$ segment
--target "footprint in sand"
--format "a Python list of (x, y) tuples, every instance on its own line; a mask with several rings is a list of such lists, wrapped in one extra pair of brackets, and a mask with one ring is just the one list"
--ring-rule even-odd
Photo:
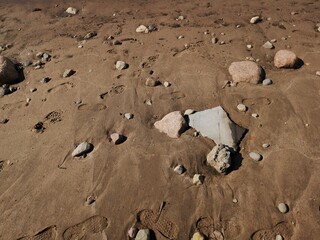
[(62, 83), (58, 85), (47, 90), (48, 94), (49, 93), (53, 92), (52, 93), (59, 91), (61, 89), (69, 90), (70, 89), (74, 87), (74, 84), (69, 82), (65, 82), (63, 83)]
[(86, 239), (87, 236), (89, 240), (90, 235), (102, 232), (108, 225), (108, 219), (104, 217), (95, 215), (89, 218), (82, 222), (68, 228), (64, 231), (63, 235), (63, 239), (66, 240), (75, 240)]
[(54, 225), (55, 226), (51, 226), (44, 229), (33, 236), (28, 236), (17, 239), (20, 240), (55, 240), (57, 236), (57, 227)]
[(253, 233), (250, 239), (251, 240), (273, 240), (275, 239), (277, 235), (281, 235), (284, 239), (291, 239), (291, 237), (293, 233), (292, 228), (289, 223), (284, 222), (280, 222), (272, 228), (270, 229), (262, 229), (257, 231)]
[(209, 217), (201, 217), (196, 223), (196, 227), (199, 232), (207, 238), (205, 239), (214, 240), (223, 240), (224, 238), (221, 232), (215, 230), (214, 223), (213, 219)]
[(155, 213), (151, 210), (146, 209), (141, 211), (138, 214), (138, 219), (141, 224), (146, 227), (150, 229), (159, 231), (162, 235), (171, 240), (176, 239), (177, 239), (178, 234), (179, 230), (177, 225), (172, 222), (168, 219), (160, 215)]

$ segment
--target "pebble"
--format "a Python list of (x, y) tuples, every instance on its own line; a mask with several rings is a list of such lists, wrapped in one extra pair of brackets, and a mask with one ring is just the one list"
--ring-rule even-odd
[(269, 49), (273, 49), (274, 47), (274, 45), (269, 41), (268, 41), (264, 43), (263, 46), (264, 48)]
[(93, 145), (90, 143), (87, 142), (83, 142), (81, 143), (76, 147), (72, 153), (72, 157), (78, 157), (88, 153), (92, 151), (93, 149)]
[(211, 39), (212, 44), (214, 44), (218, 43), (218, 38), (214, 37)]
[(204, 181), (205, 177), (203, 175), (199, 174), (195, 174), (193, 177), (193, 184), (198, 185), (202, 185)]
[(232, 203), (238, 203), (238, 201), (235, 197), (232, 201), (234, 202)]
[(275, 39), (271, 39), (270, 42), (272, 43), (276, 43), (278, 41)]
[(127, 69), (126, 68), (128, 67), (128, 63), (127, 65), (124, 61), (117, 61), (115, 66), (117, 70)]
[(225, 41), (221, 41), (220, 44), (220, 45), (224, 45), (225, 43)]
[(167, 81), (166, 81), (163, 83), (164, 87), (169, 87), (171, 84)]
[(178, 36), (178, 39), (183, 39), (184, 37), (185, 36), (182, 35)]
[(271, 79), (265, 79), (262, 81), (262, 85), (267, 86), (267, 85), (271, 85), (273, 83)]
[(37, 58), (42, 58), (43, 56), (43, 52), (38, 52), (36, 55)]
[(88, 40), (89, 39), (93, 38), (93, 37), (97, 36), (97, 32), (91, 32), (87, 33), (84, 37), (84, 39)]
[(320, 76), (320, 71), (316, 71), (316, 75), (319, 76)]
[(63, 74), (63, 78), (66, 78), (71, 76), (76, 72), (74, 70), (70, 69), (66, 69)]
[(290, 210), (289, 209), (288, 205), (284, 203), (280, 203), (278, 206), (279, 211), (282, 213), (286, 213)]
[(27, 98), (26, 101), (28, 104), (31, 100), (31, 98)]
[(148, 77), (146, 80), (145, 85), (150, 87), (154, 87), (160, 84), (160, 81), (157, 79), (153, 77)]
[(137, 33), (148, 33), (148, 28), (146, 26), (142, 25), (141, 25), (137, 27), (136, 30)]
[(267, 143), (263, 143), (265, 144), (262, 144), (263, 149), (264, 148), (267, 148), (271, 145)]
[(77, 9), (72, 7), (68, 7), (66, 10), (66, 13), (74, 15), (78, 13), (78, 10)]
[(125, 118), (129, 120), (133, 118), (135, 116), (131, 113), (126, 113), (124, 114)]
[(135, 227), (131, 227), (128, 231), (128, 236), (131, 238), (135, 238), (138, 232), (138, 229)]
[(116, 145), (123, 143), (126, 139), (126, 137), (122, 135), (117, 133), (114, 133), (110, 135), (110, 137), (113, 143)]
[(187, 109), (184, 113), (184, 115), (189, 115), (195, 113), (195, 110), (191, 109)]
[(255, 16), (251, 18), (250, 23), (255, 24), (261, 21), (261, 20), (260, 16)]
[(150, 106), (152, 105), (152, 100), (146, 100), (145, 103), (146, 104)]
[(249, 44), (248, 46), (247, 44), (247, 49), (252, 49), (253, 47), (253, 46)]
[(176, 20), (184, 20), (184, 16), (180, 15)]
[(249, 155), (250, 158), (256, 161), (260, 161), (262, 158), (262, 156), (258, 153), (254, 152), (250, 152)]
[(247, 111), (247, 107), (243, 104), (239, 104), (238, 103), (237, 108), (240, 112), (246, 112)]
[(151, 234), (149, 229), (140, 229), (137, 234), (135, 238), (135, 240), (151, 240)]
[(181, 175), (182, 174), (186, 171), (185, 167), (182, 165), (178, 165), (174, 168), (174, 172), (175, 172)]
[(51, 56), (47, 53), (44, 53), (42, 57), (42, 58), (44, 61), (48, 61), (50, 57)]
[(251, 116), (255, 118), (258, 118), (260, 116), (256, 113), (252, 113)]
[(276, 235), (276, 236), (275, 240), (284, 240), (284, 238), (280, 235)]
[(30, 88), (30, 92), (34, 92), (37, 91), (37, 88)]
[(27, 61), (23, 63), (24, 68), (25, 67), (29, 67), (28, 66), (32, 65), (32, 61), (28, 60)]
[(49, 77), (45, 77), (41, 79), (40, 82), (43, 83), (47, 83), (52, 79)]

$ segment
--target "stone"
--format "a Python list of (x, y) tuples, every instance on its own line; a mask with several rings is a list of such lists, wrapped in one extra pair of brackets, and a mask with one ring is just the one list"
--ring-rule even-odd
[(44, 53), (42, 52), (38, 52), (36, 55), (37, 58), (42, 58)]
[(316, 71), (316, 75), (319, 76), (320, 76), (320, 71)]
[(116, 133), (114, 133), (110, 135), (111, 141), (116, 145), (123, 143), (126, 139), (127, 138), (123, 135)]
[(194, 111), (196, 110), (191, 109), (187, 109), (184, 113), (184, 115), (190, 115), (196, 112)]
[(276, 43), (277, 41), (277, 39), (271, 39), (270, 42), (272, 43)]
[(189, 120), (189, 126), (193, 128), (197, 131), (203, 136), (211, 139), (217, 144), (221, 143), (230, 147), (235, 150), (239, 147), (237, 145), (244, 134), (246, 130), (238, 125), (231, 121), (226, 113), (221, 106), (219, 106), (214, 108), (205, 110), (203, 111), (197, 112), (188, 116)]
[(255, 16), (251, 18), (250, 21), (251, 24), (255, 24), (261, 21), (261, 20), (260, 16)]
[(232, 202), (234, 203), (238, 203), (238, 200), (235, 198), (233, 198)]
[(262, 156), (258, 153), (254, 152), (250, 152), (249, 155), (250, 158), (256, 161), (260, 161), (262, 158)]
[(160, 120), (154, 123), (155, 128), (171, 137), (172, 138), (178, 138), (187, 127), (187, 124), (185, 120), (180, 111), (175, 111), (166, 115)]
[(264, 148), (267, 148), (271, 145), (267, 143), (263, 143), (265, 144), (262, 144), (263, 149)]
[(214, 37), (211, 39), (212, 44), (214, 44), (218, 43), (219, 39), (218, 41), (218, 38)]
[(253, 84), (257, 84), (261, 81), (262, 75), (263, 72), (261, 67), (256, 63), (251, 61), (242, 61), (238, 62), (234, 62), (230, 65), (228, 70), (231, 76), (232, 76), (232, 80), (237, 83), (238, 82), (244, 82)]
[(237, 107), (238, 111), (242, 112), (246, 112), (247, 111), (247, 107), (243, 104), (238, 104)]
[(192, 179), (194, 185), (202, 185), (204, 181), (205, 177), (203, 175), (199, 174), (195, 174), (193, 177), (193, 181)]
[(273, 83), (271, 79), (265, 79), (262, 81), (262, 85), (267, 86), (267, 85), (271, 85)]
[(251, 116), (254, 118), (258, 118), (260, 116), (256, 113), (252, 113)]
[(52, 79), (49, 77), (45, 77), (41, 79), (40, 82), (43, 83), (47, 83)]
[(276, 236), (275, 240), (284, 240), (284, 238), (280, 235), (279, 234), (277, 235)]
[(284, 203), (280, 203), (278, 206), (278, 210), (282, 213), (286, 213), (290, 210), (289, 209), (288, 205)]
[(66, 78), (71, 76), (76, 72), (72, 69), (66, 69), (63, 74), (63, 78)]
[(137, 33), (148, 33), (148, 28), (146, 26), (142, 25), (141, 25), (137, 27), (136, 30)]
[(269, 41), (267, 41), (267, 42), (263, 44), (263, 47), (267, 49), (273, 49), (274, 47), (274, 45)]
[(19, 75), (16, 69), (15, 65), (9, 58), (2, 56), (0, 56), (0, 85), (7, 84), (12, 84), (16, 83), (16, 80), (18, 80)]
[(117, 70), (122, 70), (127, 68), (128, 66), (128, 64), (123, 61), (117, 61), (115, 66)]
[(135, 238), (135, 240), (151, 240), (151, 233), (149, 229), (140, 229), (137, 234)]
[(30, 60), (28, 60), (24, 62), (23, 65), (24, 67), (28, 67), (28, 66), (32, 65), (32, 61)]
[(185, 167), (182, 165), (178, 165), (174, 168), (174, 172), (175, 172), (181, 175), (182, 174), (186, 171)]
[(195, 232), (192, 237), (191, 240), (205, 240), (204, 236), (199, 232)]
[(87, 142), (83, 142), (81, 143), (76, 147), (72, 153), (72, 157), (78, 157), (88, 153), (92, 151), (93, 149), (93, 145), (90, 143)]
[(287, 50), (280, 50), (275, 54), (274, 59), (274, 63), (275, 67), (280, 68), (293, 68), (297, 65), (298, 61), (298, 59), (295, 53), (291, 51)]
[(66, 10), (66, 13), (70, 14), (75, 15), (79, 12), (78, 11), (77, 9), (72, 7), (68, 7)]
[(128, 231), (128, 236), (133, 239), (134, 238), (135, 238), (138, 232), (138, 229), (135, 227), (131, 227)]
[(84, 36), (85, 41), (86, 40), (87, 40), (92, 38), (96, 36), (97, 36), (97, 32), (90, 32), (88, 33)]
[(222, 174), (226, 174), (228, 169), (231, 165), (231, 154), (232, 150), (226, 145), (222, 144), (218, 144), (211, 150), (207, 156), (207, 163), (214, 168), (220, 173)]
[(30, 92), (34, 92), (37, 91), (37, 88), (30, 88)]
[(154, 87), (159, 85), (160, 83), (161, 82), (157, 79), (153, 77), (148, 77), (146, 80), (145, 85), (150, 87)]
[(172, 85), (167, 81), (166, 81), (163, 83), (164, 87), (168, 87)]
[(245, 47), (247, 47), (247, 49), (252, 49), (253, 47), (253, 46), (249, 44)]
[(129, 120), (133, 118), (135, 116), (131, 113), (126, 113), (125, 112), (124, 117)]
[(155, 24), (150, 24), (152, 25), (149, 25), (147, 29), (148, 29), (148, 32), (153, 32), (157, 30), (157, 28)]

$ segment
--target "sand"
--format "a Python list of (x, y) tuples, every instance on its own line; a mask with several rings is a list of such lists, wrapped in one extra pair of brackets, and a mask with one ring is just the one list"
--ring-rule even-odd
[[(224, 239), (273, 239), (275, 232), (289, 239), (317, 239), (320, 235), (320, 183), (319, 112), (320, 78), (314, 73), (319, 70), (320, 33), (315, 31), (315, 25), (320, 22), (319, 15), (320, 3), (316, 1), (189, 1), (82, 1), (3, 1), (0, 5), (0, 45), (11, 43), (13, 47), (0, 53), (18, 62), (37, 61), (35, 54), (41, 51), (50, 53), (53, 58), (37, 71), (31, 66), (24, 68), (25, 80), (15, 85), (19, 90), (0, 99), (1, 118), (9, 119), (8, 123), (0, 125), (0, 138), (2, 169), (0, 173), (0, 239), (8, 240), (34, 235), (44, 230), (36, 239), (46, 240), (79, 238), (92, 239), (127, 239), (127, 231), (135, 222), (139, 211), (150, 210), (157, 214), (161, 202), (166, 202), (161, 216), (179, 229), (176, 239), (190, 239), (197, 226), (197, 222), (203, 218), (210, 219), (210, 225), (224, 235)], [(191, 128), (175, 140), (154, 129), (153, 123), (172, 111), (184, 111), (190, 108), (199, 111), (222, 105), (234, 122), (248, 130), (240, 145), (240, 153), (234, 161), (232, 172), (221, 176), (205, 164), (206, 156), (216, 144), (209, 139), (194, 136)], [(231, 62), (245, 60), (247, 56), (258, 60), (273, 84), (269, 86), (241, 83), (234, 87), (221, 88), (230, 77), (227, 70)], [(300, 69), (276, 69), (273, 65), (273, 55), (279, 49), (291, 49), (305, 63)], [(84, 158), (72, 158), (71, 153), (77, 145), (85, 141), (92, 143), (95, 149)], [(144, 84), (151, 71), (162, 82), (167, 81), (171, 83), (170, 87), (159, 86), (149, 87)], [(134, 32), (140, 24), (156, 24), (159, 30), (148, 34)], [(124, 134), (127, 138), (123, 144), (115, 145), (110, 140), (110, 133)], [(204, 184), (199, 186), (192, 185), (192, 176), (199, 173), (205, 176)], [(94, 30), (98, 34), (78, 48), (81, 37)], [(70, 6), (79, 9), (79, 14), (68, 18), (62, 13)], [(114, 68), (117, 60), (128, 62), (129, 68), (119, 71)], [(188, 171), (180, 176), (172, 170), (178, 164), (183, 164)], [(281, 201), (289, 205), (289, 213), (283, 214), (276, 208)], [(274, 49), (266, 49), (261, 46), (270, 39), (277, 39)], [(40, 134), (31, 129), (40, 121), (44, 123), (45, 130)], [(263, 160), (255, 162), (248, 155), (253, 151), (262, 154)], [(263, 20), (256, 24), (249, 24), (250, 18), (259, 14)], [(66, 68), (77, 72), (69, 78), (61, 78)], [(212, 32), (225, 45), (211, 44)], [(248, 112), (242, 113), (236, 109), (240, 102), (248, 107)], [(95, 204), (86, 206), (87, 196), (95, 196)], [(108, 39), (110, 35), (123, 44), (114, 46)], [(135, 118), (128, 120), (122, 114), (132, 112)], [(156, 229), (156, 239), (168, 239)], [(45, 84), (39, 81), (48, 75), (52, 80)], [(262, 143), (270, 143), (270, 148), (262, 149)], [(259, 113), (258, 119), (252, 118), (251, 113)], [(183, 15), (185, 19), (177, 22), (178, 15)], [(147, 99), (153, 101), (151, 106), (146, 104)], [(254, 45), (251, 50), (246, 49), (248, 44)], [(35, 92), (30, 93), (30, 88), (38, 88)], [(37, 7), (42, 11), (33, 11)]]

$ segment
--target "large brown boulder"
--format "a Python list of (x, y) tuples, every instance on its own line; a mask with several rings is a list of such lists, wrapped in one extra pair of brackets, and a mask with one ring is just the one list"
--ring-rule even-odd
[(0, 56), (0, 85), (7, 84), (14, 84), (18, 78), (18, 73), (15, 67), (15, 65), (11, 60), (6, 57), (2, 56)]
[(295, 68), (297, 65), (299, 60), (294, 52), (287, 50), (280, 50), (275, 54), (274, 59), (274, 63), (275, 67), (280, 68)]
[(255, 62), (249, 61), (241, 61), (239, 62), (235, 62), (231, 63), (228, 70), (231, 76), (233, 81), (237, 83), (238, 82), (244, 82), (254, 84), (258, 84), (262, 79), (263, 71), (261, 67), (257, 64)]

